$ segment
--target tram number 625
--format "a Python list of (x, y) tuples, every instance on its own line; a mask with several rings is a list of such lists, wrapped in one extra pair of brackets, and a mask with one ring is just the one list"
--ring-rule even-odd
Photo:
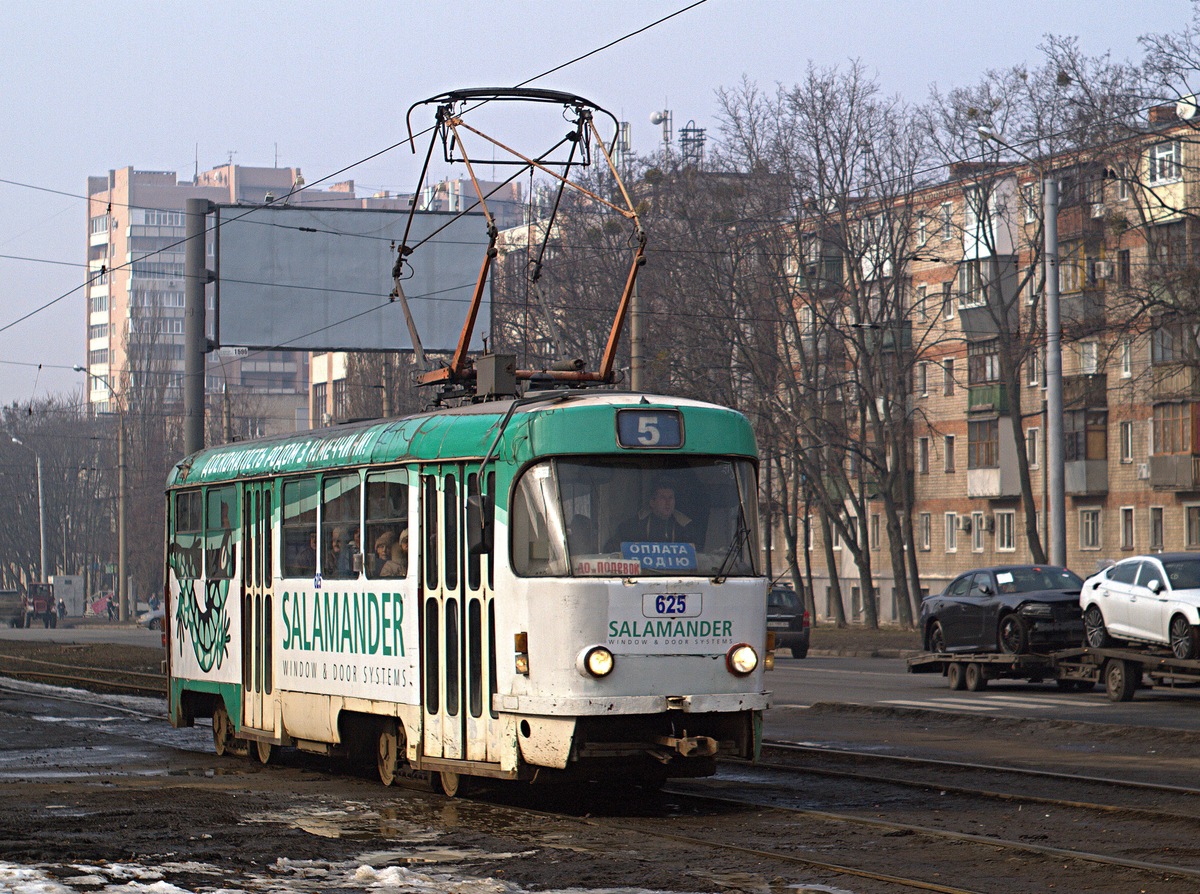
[(643, 616), (648, 617), (695, 617), (701, 614), (701, 594), (671, 593), (662, 594), (643, 594)]

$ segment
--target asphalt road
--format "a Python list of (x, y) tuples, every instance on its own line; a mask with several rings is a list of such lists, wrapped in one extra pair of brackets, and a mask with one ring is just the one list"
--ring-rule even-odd
[(1052, 681), (1040, 684), (1009, 681), (991, 681), (983, 692), (951, 691), (940, 674), (909, 674), (904, 659), (823, 657), (811, 656), (803, 660), (777, 658), (776, 669), (767, 674), (767, 686), (775, 694), (764, 727), (768, 738), (803, 739), (802, 709), (817, 703), (855, 704), (874, 707), (923, 709), (991, 717), (1055, 720), (1165, 729), (1200, 730), (1200, 688), (1140, 688), (1131, 702), (1111, 703), (1101, 685), (1086, 693), (1059, 691)]
[(69, 619), (66, 624), (52, 629), (37, 626), (26, 629), (18, 628), (0, 627), (0, 639), (33, 642), (47, 642), (76, 644), (109, 643), (134, 646), (155, 647), (161, 646), (161, 632), (136, 627), (132, 623), (114, 624), (90, 622), (76, 626)]

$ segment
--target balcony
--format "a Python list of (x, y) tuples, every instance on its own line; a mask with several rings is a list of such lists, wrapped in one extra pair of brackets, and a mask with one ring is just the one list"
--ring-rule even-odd
[(992, 412), (1002, 416), (1007, 415), (1009, 408), (1008, 395), (1006, 386), (998, 382), (981, 385), (968, 386), (968, 412)]
[(1078, 409), (1098, 409), (1107, 407), (1107, 374), (1083, 374), (1063, 377), (1063, 409), (1073, 410)]
[(891, 324), (881, 324), (865, 331), (864, 343), (868, 351), (877, 352), (910, 351), (912, 346), (912, 321), (899, 321)]
[(1187, 454), (1163, 454), (1149, 456), (1150, 485), (1157, 490), (1180, 491), (1193, 491), (1200, 490), (1200, 457)]
[(1060, 205), (1057, 221), (1059, 240), (1068, 240), (1098, 238), (1104, 235), (1106, 212), (1105, 205), (1089, 202), (1073, 202), (1075, 203)]
[(1104, 327), (1106, 317), (1105, 312), (1104, 290), (1089, 287), (1079, 291), (1060, 295), (1060, 313), (1061, 327), (1065, 332), (1076, 335), (1095, 332)]
[(1108, 467), (1107, 460), (1077, 460), (1064, 462), (1064, 490), (1067, 495), (1078, 496), (1104, 495), (1108, 493), (1107, 471)]
[(1020, 483), (1014, 460), (1011, 464), (1002, 462), (1000, 467), (975, 469), (969, 469), (967, 473), (968, 498), (987, 498), (996, 499), (1020, 496)]
[(1013, 300), (1008, 303), (1007, 322), (1002, 319), (1005, 310), (1000, 306), (998, 296), (994, 296), (990, 302), (972, 303), (967, 295), (959, 295), (959, 317), (964, 336), (970, 341), (986, 341), (1001, 334), (1001, 322), (1006, 322), (1004, 329), (1009, 333), (1016, 333), (1019, 328), (1019, 301)]
[(1200, 399), (1200, 371), (1195, 366), (1182, 363), (1159, 363), (1151, 366), (1151, 399), (1156, 400), (1187, 399)]

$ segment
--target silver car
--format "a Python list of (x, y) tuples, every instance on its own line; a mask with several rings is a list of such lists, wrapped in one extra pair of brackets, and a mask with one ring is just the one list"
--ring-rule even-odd
[(1122, 560), (1085, 581), (1080, 598), (1087, 644), (1095, 649), (1111, 645), (1113, 640), (1169, 646), (1176, 658), (1197, 659), (1200, 654), (1200, 555), (1189, 553), (1165, 553)]

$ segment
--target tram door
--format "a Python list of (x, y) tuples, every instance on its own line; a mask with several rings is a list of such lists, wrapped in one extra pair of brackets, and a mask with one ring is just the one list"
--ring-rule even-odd
[(274, 691), (273, 616), (273, 589), (272, 486), (270, 482), (254, 482), (246, 485), (243, 494), (242, 533), (243, 553), (241, 589), (242, 595), (241, 619), (242, 625), (243, 724), (255, 730), (275, 732)]
[(423, 752), (425, 756), (480, 761), (499, 761), (498, 732), (492, 705), (496, 674), (491, 558), (487, 543), (480, 544), (477, 533), (485, 516), (490, 520), (490, 502), (482, 492), (478, 468), (466, 463), (423, 467), (421, 478), (421, 503), (422, 547), (420, 557), (423, 605), (421, 614), (422, 678), (425, 709)]

